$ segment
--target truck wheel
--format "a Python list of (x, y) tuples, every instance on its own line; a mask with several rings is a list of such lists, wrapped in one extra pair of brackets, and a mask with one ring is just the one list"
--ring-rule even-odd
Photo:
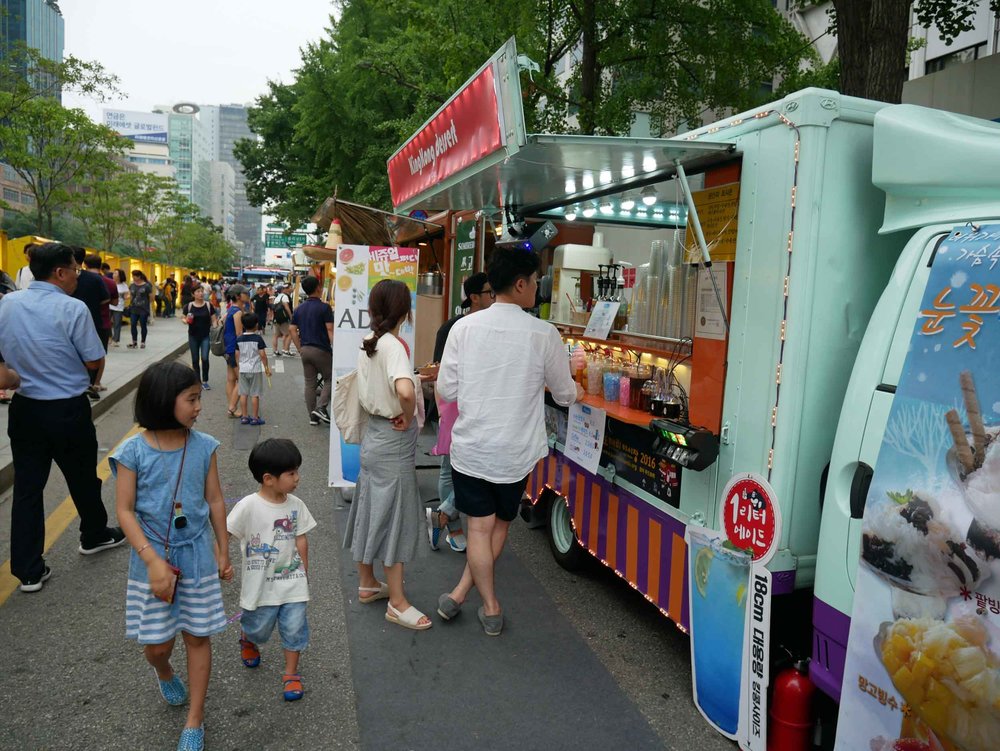
[(588, 555), (576, 537), (572, 526), (570, 513), (566, 500), (560, 496), (556, 495), (552, 499), (549, 517), (549, 541), (551, 550), (556, 561), (560, 566), (569, 571), (578, 571), (585, 565)]

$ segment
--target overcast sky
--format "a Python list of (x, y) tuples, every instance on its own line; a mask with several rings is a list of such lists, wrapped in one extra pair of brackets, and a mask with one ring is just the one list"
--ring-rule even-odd
[(265, 90), (267, 79), (291, 80), (291, 72), (300, 62), (299, 48), (323, 35), (334, 6), (328, 0), (171, 0), (162, 3), (145, 0), (59, 0), (65, 20), (65, 52), (85, 60), (97, 60), (120, 78), (125, 100), (101, 105), (74, 95), (64, 96), (64, 104), (83, 108), (98, 122), (103, 107), (150, 111), (153, 106), (184, 101), (205, 104), (249, 103)]

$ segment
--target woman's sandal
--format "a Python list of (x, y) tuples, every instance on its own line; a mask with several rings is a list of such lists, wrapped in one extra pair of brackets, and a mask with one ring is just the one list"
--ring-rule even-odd
[(233, 418), (240, 418), (243, 416), (242, 415), (238, 413), (233, 409), (227, 409), (228, 417)]
[(358, 599), (361, 604), (368, 604), (389, 597), (389, 590), (387, 584), (383, 582), (379, 582), (379, 587), (358, 587), (359, 594)]
[(420, 619), (427, 616), (412, 605), (406, 610), (402, 612), (398, 611), (389, 603), (385, 616), (386, 620), (406, 628), (414, 630), (425, 630), (430, 628), (433, 624), (429, 620), (424, 624), (419, 623)]
[(285, 701), (295, 701), (302, 698), (304, 691), (301, 675), (297, 674), (283, 674), (283, 694)]
[(136, 349), (138, 345), (136, 343), (132, 343), (127, 345), (127, 348), (134, 349)]

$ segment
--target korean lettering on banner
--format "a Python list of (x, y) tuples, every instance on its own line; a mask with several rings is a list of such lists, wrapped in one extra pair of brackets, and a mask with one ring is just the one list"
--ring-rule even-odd
[(770, 627), (772, 576), (766, 565), (775, 554), (781, 536), (781, 513), (773, 490), (764, 477), (749, 473), (733, 477), (724, 489), (720, 514), (721, 527), (730, 545), (751, 554), (749, 593), (744, 641), (745, 664), (740, 694), (740, 722), (737, 737), (740, 748), (746, 751), (767, 751), (767, 712), (770, 660)]
[(461, 305), (464, 298), (463, 282), (473, 274), (477, 242), (477, 222), (473, 216), (459, 217), (455, 225), (453, 258), (451, 278), (451, 290), (450, 309), (452, 315), (460, 315), (462, 311)]
[[(404, 282), (410, 290), (412, 311), (414, 316), (419, 251), (415, 248), (342, 245), (338, 248), (334, 317), (333, 366), (334, 379), (347, 374), (356, 369), (363, 339), (371, 333), (368, 300), (371, 289), (382, 279), (394, 279)], [(343, 444), (335, 423), (331, 423), (329, 481), (331, 486), (348, 487), (353, 486), (360, 468), (359, 446)], [(403, 324), (399, 335), (407, 345), (412, 356), (414, 350), (415, 318), (412, 322)]]
[(952, 748), (979, 751), (996, 748), (1000, 721), (1000, 584), (994, 565), (1000, 554), (1000, 430), (1000, 307), (1000, 225), (976, 226), (958, 226), (934, 249), (929, 245), (925, 254), (933, 259), (912, 325), (910, 342), (886, 424), (861, 523), (861, 564), (858, 568), (836, 746), (839, 751), (860, 748), (893, 748), (899, 739), (920, 739), (927, 748)]

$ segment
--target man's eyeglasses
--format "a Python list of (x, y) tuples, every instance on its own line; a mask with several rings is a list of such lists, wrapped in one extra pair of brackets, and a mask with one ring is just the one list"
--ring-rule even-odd
[(82, 268), (78, 266), (74, 267), (62, 266), (58, 266), (55, 268), (74, 272), (75, 275), (78, 276), (81, 274)]
[(483, 288), (480, 292), (476, 293), (471, 293), (473, 294), (484, 295), (488, 295), (491, 299), (495, 299), (495, 294), (492, 289)]

